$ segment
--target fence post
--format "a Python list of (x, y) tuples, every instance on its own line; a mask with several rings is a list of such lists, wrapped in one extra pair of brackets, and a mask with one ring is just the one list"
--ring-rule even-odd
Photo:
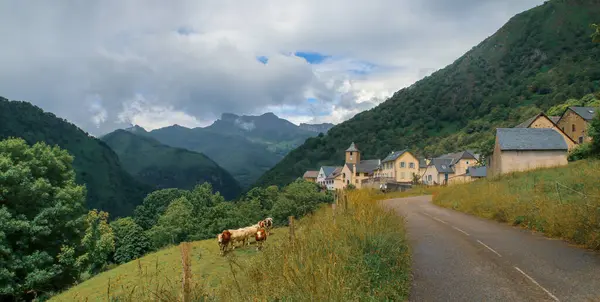
[(191, 301), (190, 296), (191, 288), (190, 284), (191, 274), (190, 248), (189, 242), (182, 242), (180, 245), (182, 264), (183, 275), (182, 282), (182, 297), (183, 302), (187, 302)]
[(335, 203), (331, 205), (332, 207), (333, 225), (334, 224), (335, 226), (336, 222), (336, 205)]
[(295, 241), (295, 232), (294, 227), (295, 229), (294, 222), (294, 216), (290, 216), (288, 217), (289, 221), (289, 238), (292, 243)]

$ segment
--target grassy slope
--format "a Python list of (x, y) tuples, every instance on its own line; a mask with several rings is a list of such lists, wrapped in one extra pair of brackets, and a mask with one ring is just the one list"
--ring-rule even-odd
[(219, 192), (227, 199), (233, 199), (241, 193), (241, 188), (235, 179), (226, 171), (204, 154), (173, 147), (162, 144), (153, 138), (137, 135), (125, 130), (117, 130), (102, 137), (102, 138), (117, 154), (126, 170), (141, 181), (151, 185), (158, 189), (169, 188), (191, 189), (198, 184), (209, 182), (213, 185), (214, 190)]
[(334, 127), (322, 138), (310, 138), (301, 146), (290, 153), (256, 182), (259, 186), (283, 185), (302, 175), (304, 171), (324, 165), (342, 164), (344, 151), (353, 140), (363, 152), (363, 158), (382, 158), (392, 150), (408, 149), (426, 155), (438, 155), (443, 153), (486, 146), (493, 137), (495, 127), (513, 126), (549, 107), (563, 102), (569, 98), (580, 98), (585, 94), (600, 90), (600, 47), (592, 42), (590, 23), (597, 23), (600, 15), (600, 1), (552, 0), (547, 3), (515, 16), (492, 36), (488, 38), (451, 64), (414, 84), (397, 92), (389, 99), (375, 108), (358, 114), (351, 119)]
[[(91, 301), (101, 300), (106, 301), (108, 286), (110, 282), (110, 297), (126, 296), (133, 291), (132, 297), (145, 297), (149, 294), (148, 290), (155, 290), (157, 286), (167, 290), (178, 291), (181, 285), (180, 281), (182, 272), (181, 254), (178, 246), (173, 246), (145, 256), (137, 260), (132, 261), (100, 274), (54, 297), (49, 301), (79, 301), (87, 299)], [(230, 277), (230, 270), (227, 258), (220, 256), (216, 239), (192, 242), (192, 273), (195, 281), (205, 283), (210, 288), (216, 288), (225, 279)], [(279, 245), (283, 239), (287, 238), (287, 228), (279, 228), (274, 230), (266, 245)], [(251, 259), (258, 253), (253, 245), (251, 248), (236, 249), (233, 254), (242, 259), (246, 258)]]
[(111, 217), (131, 215), (135, 206), (141, 203), (146, 194), (151, 191), (151, 187), (141, 184), (126, 172), (114, 151), (102, 141), (90, 136), (85, 132), (67, 121), (26, 102), (9, 101), (0, 96), (0, 139), (11, 137), (21, 137), (31, 144), (39, 141), (43, 141), (50, 145), (57, 145), (66, 150), (75, 157), (73, 165), (77, 176), (77, 182), (86, 185), (87, 191), (87, 209), (101, 209), (110, 213)]
[[(373, 204), (387, 196), (369, 191), (354, 191), (348, 195), (349, 210), (345, 212), (338, 211), (334, 224), (331, 207), (324, 207), (314, 214), (299, 220), (296, 224), (296, 239), (293, 245), (288, 239), (288, 229), (276, 229), (260, 254), (253, 249), (237, 250), (226, 257), (219, 256), (215, 239), (192, 243), (192, 271), (195, 296), (205, 295), (215, 301), (230, 301), (251, 300), (264, 301), (278, 299), (285, 301), (362, 301), (383, 300), (406, 301), (410, 285), (410, 252), (405, 236), (404, 221), (392, 211), (387, 211)], [(140, 262), (133, 261), (101, 274), (55, 297), (52, 301), (106, 300), (107, 296), (124, 301), (144, 301), (156, 298), (156, 294), (168, 301), (177, 301), (181, 286), (181, 261), (178, 247), (171, 247), (141, 258)], [(111, 294), (107, 295), (109, 280)]]
[(590, 248), (600, 250), (600, 161), (594, 160), (582, 160), (562, 167), (509, 174), (496, 179), (483, 180), (468, 184), (447, 187), (439, 192), (433, 200), (436, 204), (486, 218), (521, 226), (545, 233), (547, 236), (562, 238)]

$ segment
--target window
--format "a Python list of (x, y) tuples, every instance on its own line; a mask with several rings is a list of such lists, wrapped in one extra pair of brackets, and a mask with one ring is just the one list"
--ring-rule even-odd
[(582, 144), (584, 140), (583, 136), (580, 136), (579, 139), (579, 144)]
[(432, 181), (432, 175), (428, 175), (428, 180), (431, 181)]
[(405, 168), (405, 162), (401, 162), (400, 165), (401, 168)]
[(576, 130), (575, 124), (572, 124), (572, 132), (575, 132)]
[(466, 161), (467, 166), (469, 163), (469, 161)]
[(409, 168), (414, 169), (415, 168), (415, 164), (413, 163), (409, 163)]
[(355, 180), (355, 183), (358, 184), (358, 180)]
[(343, 174), (343, 178), (346, 178), (346, 176), (344, 172)]
[(360, 176), (360, 174), (361, 173), (357, 172), (356, 171), (355, 176), (359, 177), (357, 176)]

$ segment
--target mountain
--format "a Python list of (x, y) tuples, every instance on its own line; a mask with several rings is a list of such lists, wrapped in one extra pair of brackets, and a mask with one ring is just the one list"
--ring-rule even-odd
[(468, 149), (487, 150), (493, 144), (494, 127), (511, 127), (534, 115), (570, 98), (579, 98), (600, 89), (600, 46), (591, 42), (592, 29), (589, 24), (600, 22), (600, 0), (553, 0), (514, 16), (502, 28), (448, 66), (397, 92), (390, 98), (373, 109), (358, 114), (351, 119), (334, 127), (323, 137), (310, 138), (301, 146), (291, 152), (257, 181), (257, 185), (264, 186), (272, 184), (283, 185), (301, 176), (304, 171), (317, 168), (322, 165), (342, 164), (344, 151), (353, 140), (363, 152), (363, 158), (381, 158), (392, 150), (408, 148), (422, 155), (430, 156)]
[(272, 167), (292, 149), (302, 144), (306, 139), (317, 135), (318, 133), (302, 129), (296, 125), (271, 113), (266, 113), (259, 116), (239, 116), (234, 114), (226, 113), (210, 126), (203, 128), (188, 128), (176, 125), (150, 131), (146, 135), (151, 137), (166, 145), (191, 150), (205, 154), (224, 168), (245, 188), (255, 182), (261, 175)]
[(57, 145), (66, 150), (74, 157), (73, 165), (76, 172), (76, 182), (87, 186), (87, 208), (108, 211), (113, 218), (132, 214), (134, 207), (141, 203), (146, 194), (151, 191), (152, 188), (137, 181), (123, 169), (117, 155), (106, 143), (89, 135), (74, 125), (27, 102), (13, 101), (0, 97), (0, 139), (5, 139), (9, 137), (21, 137), (31, 144), (42, 141), (50, 145)]
[(298, 126), (302, 129), (314, 132), (321, 133), (327, 133), (331, 128), (335, 126), (334, 124), (330, 123), (312, 124), (302, 123)]
[(140, 181), (152, 186), (156, 189), (172, 188), (191, 189), (196, 185), (208, 182), (212, 184), (214, 190), (219, 192), (227, 199), (233, 199), (241, 193), (241, 188), (237, 181), (226, 171), (212, 160), (203, 154), (184, 149), (167, 146), (150, 137), (142, 136), (123, 130), (117, 130), (102, 137), (103, 141), (107, 143), (117, 154), (126, 170)]

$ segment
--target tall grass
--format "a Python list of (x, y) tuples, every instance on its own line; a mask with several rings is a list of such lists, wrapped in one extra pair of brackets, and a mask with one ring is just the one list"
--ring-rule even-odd
[(271, 301), (278, 300), (305, 301), (348, 301), (383, 300), (404, 301), (407, 297), (410, 281), (410, 254), (406, 240), (403, 220), (392, 212), (384, 210), (375, 203), (385, 195), (369, 191), (356, 190), (347, 194), (348, 207), (337, 207), (335, 217), (331, 207), (326, 207), (307, 217), (300, 220), (295, 231), (295, 239), (277, 246), (269, 245), (263, 251), (262, 255), (247, 262), (231, 259), (235, 264), (229, 282), (223, 284), (218, 293), (219, 299), (232, 301), (249, 300)]
[(510, 174), (494, 179), (478, 181), (469, 184), (450, 186), (443, 189), (434, 197), (434, 203), (443, 206), (486, 218), (521, 226), (544, 233), (548, 236), (562, 238), (583, 246), (593, 249), (600, 250), (600, 161), (590, 161), (571, 162), (568, 166), (562, 167)]

